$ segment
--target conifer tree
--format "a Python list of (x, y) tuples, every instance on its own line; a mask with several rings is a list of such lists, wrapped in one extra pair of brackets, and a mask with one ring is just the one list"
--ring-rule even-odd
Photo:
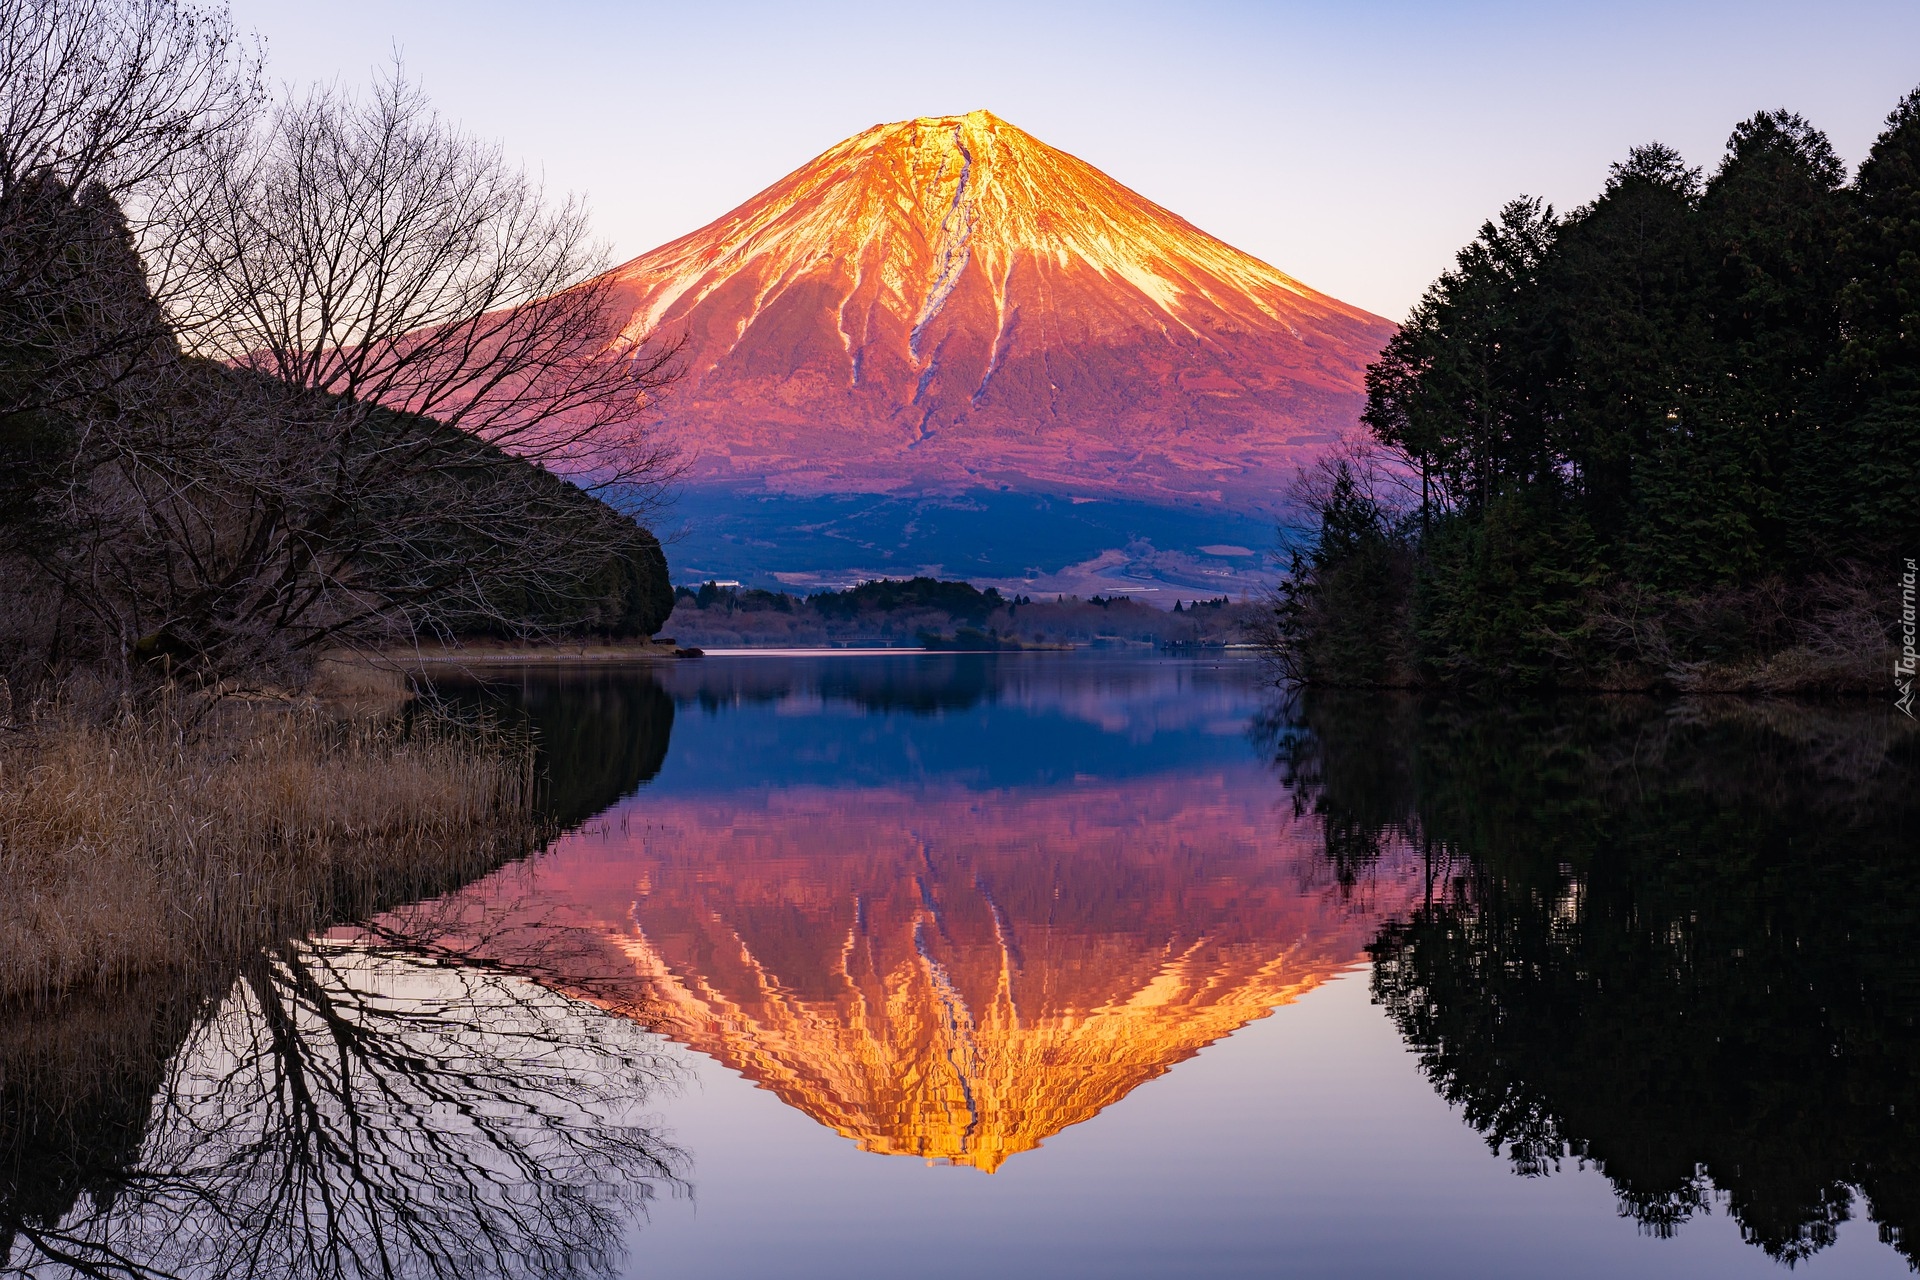
[(1890, 552), (1920, 511), (1920, 335), (1920, 92), (1919, 88), (1902, 99), (1860, 169), (1855, 189), (1858, 212), (1845, 247), (1845, 265), (1850, 278), (1841, 303), (1847, 338), (1844, 356), (1849, 413), (1840, 447), (1847, 479), (1842, 517), (1857, 530), (1866, 548)]
[[(1900, 102), (1853, 185), (1827, 138), (1797, 114), (1766, 110), (1737, 125), (1710, 179), (1659, 143), (1633, 149), (1593, 202), (1562, 218), (1536, 199), (1510, 201), (1432, 286), (1368, 373), (1365, 424), (1419, 484), (1419, 512), (1402, 529), (1417, 572), (1407, 623), (1415, 667), (1429, 680), (1592, 683), (1651, 669), (1677, 679), (1704, 662), (1763, 662), (1797, 644), (1820, 663), (1848, 651), (1870, 666), (1884, 611), (1863, 587), (1874, 559), (1894, 552), (1920, 503), (1920, 90)], [(1361, 571), (1372, 550), (1317, 505), (1321, 544), (1299, 560), (1279, 612), (1294, 653), (1345, 653), (1370, 607), (1331, 588)]]

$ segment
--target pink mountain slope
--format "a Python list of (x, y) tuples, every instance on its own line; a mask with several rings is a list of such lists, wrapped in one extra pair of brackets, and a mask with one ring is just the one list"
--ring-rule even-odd
[(1207, 234), (1092, 168), (984, 111), (877, 126), (838, 145), (717, 221), (614, 270), (628, 333), (686, 335), (686, 375), (665, 404), (665, 427), (694, 460), (690, 481), (795, 494), (952, 492), (985, 486), (1158, 501), (1269, 507), (1296, 467), (1353, 425), (1363, 400), (1362, 371), (1394, 329), (1390, 322), (1322, 294)]

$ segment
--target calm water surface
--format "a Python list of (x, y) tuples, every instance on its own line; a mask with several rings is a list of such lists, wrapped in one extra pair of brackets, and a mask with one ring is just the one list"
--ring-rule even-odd
[(152, 993), (136, 1016), (85, 1011), (22, 1031), (67, 1067), (65, 1095), (8, 1086), (13, 1171), (0, 1190), (0, 1240), (51, 1276), (63, 1251), (106, 1274), (810, 1276), (1667, 1276), (1905, 1276), (1920, 1250), (1920, 862), (1915, 859), (1915, 743), (1886, 708), (1569, 703), (1477, 710), (1378, 697), (1279, 702), (1251, 662), (1073, 655), (718, 656), (665, 669), (516, 673), (450, 692), (537, 728), (566, 834), (541, 855), (445, 896), (261, 957), (211, 1000)]

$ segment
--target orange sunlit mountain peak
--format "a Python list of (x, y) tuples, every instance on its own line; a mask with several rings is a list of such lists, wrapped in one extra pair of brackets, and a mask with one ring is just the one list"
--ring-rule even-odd
[(1387, 321), (1318, 292), (985, 110), (878, 125), (843, 141), (714, 222), (614, 270), (628, 337), (650, 332), (686, 337), (686, 377), (665, 406), (665, 424), (694, 458), (693, 480), (760, 483), (786, 492), (875, 491), (1002, 485), (1025, 489), (1104, 491), (1161, 499), (1270, 497), (1296, 464), (1352, 424), (1362, 396), (1362, 371), (1393, 328)]

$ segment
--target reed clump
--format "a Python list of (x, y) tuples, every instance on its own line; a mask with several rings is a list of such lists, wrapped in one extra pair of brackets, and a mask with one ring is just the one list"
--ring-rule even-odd
[(364, 697), (351, 715), (319, 699), (228, 700), (187, 714), (168, 704), (89, 715), (66, 704), (41, 705), (0, 739), (0, 1005), (114, 986), (157, 971), (189, 970), (411, 895), (437, 892), (529, 850), (537, 836), (532, 756), (523, 745), (443, 723), (426, 714), (367, 713)]

